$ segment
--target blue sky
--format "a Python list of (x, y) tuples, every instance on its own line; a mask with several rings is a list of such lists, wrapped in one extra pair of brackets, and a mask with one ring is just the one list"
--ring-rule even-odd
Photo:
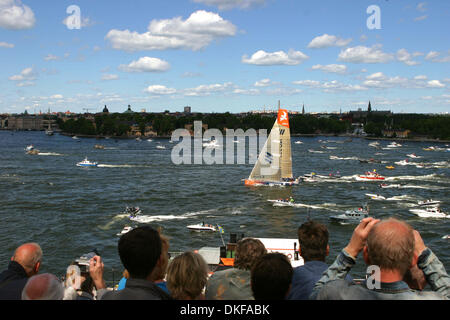
[[(184, 106), (191, 106), (194, 112), (239, 112), (275, 108), (279, 100), (288, 109), (299, 112), (304, 103), (307, 112), (346, 111), (367, 107), (369, 99), (374, 109), (398, 112), (426, 112), (441, 113), (450, 111), (450, 1), (372, 0), (323, 1), (281, 0), (171, 0), (167, 1), (139, 0), (126, 1), (0, 0), (0, 113), (62, 111), (83, 112), (85, 107), (92, 112), (100, 112), (106, 104), (111, 112), (124, 112), (129, 103), (135, 111), (182, 111)], [(372, 5), (379, 6), (381, 29), (369, 29), (367, 21), (375, 12), (366, 10)], [(66, 9), (75, 4), (80, 10), (80, 29), (69, 28), (76, 20)]]

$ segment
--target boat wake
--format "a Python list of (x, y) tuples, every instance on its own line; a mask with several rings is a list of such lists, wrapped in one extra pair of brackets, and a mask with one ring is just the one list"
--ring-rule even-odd
[(356, 157), (342, 157), (334, 156), (330, 156), (329, 159), (332, 160), (360, 160), (360, 158)]
[(141, 165), (128, 165), (126, 164), (122, 165), (118, 165), (102, 164), (98, 164), (97, 168), (98, 167), (109, 168), (132, 168), (145, 167), (149, 167), (151, 166)]
[(41, 156), (64, 156), (63, 154), (55, 153), (52, 152), (44, 153), (39, 152), (38, 155)]

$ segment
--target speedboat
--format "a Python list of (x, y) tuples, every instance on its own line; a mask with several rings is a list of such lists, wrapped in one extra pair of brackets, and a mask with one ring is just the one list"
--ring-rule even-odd
[(77, 162), (77, 166), (84, 167), (96, 167), (98, 166), (98, 162), (92, 162), (87, 159), (87, 156), (84, 160), (78, 163)]
[(378, 143), (380, 142), (374, 142), (367, 144), (371, 147), (373, 147), (378, 148), (380, 144)]
[(409, 209), (409, 211), (419, 216), (419, 217), (428, 218), (450, 218), (450, 215), (448, 215), (444, 212), (438, 207), (428, 207), (430, 208), (422, 209)]
[(415, 155), (415, 153), (414, 153), (410, 154), (407, 154), (408, 157), (413, 158), (423, 158), (420, 156)]
[(273, 203), (273, 206), (284, 207), (284, 206), (288, 206), (292, 207), (296, 206), (296, 205), (293, 198), (289, 198), (291, 199), (282, 200), (284, 199), (272, 200), (268, 200), (268, 201)]
[(76, 136), (72, 136), (72, 139), (76, 139), (74, 140), (80, 139)]
[(333, 222), (337, 222), (343, 224), (348, 224), (353, 223), (358, 224), (363, 219), (368, 217), (369, 213), (368, 208), (366, 208), (360, 207), (360, 208), (352, 210), (348, 210), (344, 213), (336, 216), (331, 216), (330, 218)]
[(142, 213), (141, 209), (138, 207), (128, 207), (128, 205), (123, 213), (126, 214), (130, 215), (131, 217), (135, 217), (137, 215)]
[(386, 147), (389, 148), (394, 148), (401, 147), (402, 145), (398, 143), (396, 143), (395, 141), (393, 142)]
[(367, 196), (374, 200), (385, 200), (387, 199), (383, 196), (374, 194), (366, 194), (366, 196)]
[(301, 141), (296, 141), (295, 144), (303, 144), (303, 142)]
[(395, 166), (386, 166), (387, 169), (391, 170), (395, 169)]
[(167, 148), (166, 147), (161, 145), (157, 145), (156, 148), (159, 149), (163, 150)]
[(121, 232), (116, 234), (118, 235), (116, 236), (121, 236), (129, 232), (134, 229), (133, 227), (129, 226), (125, 226)]
[(205, 142), (201, 145), (205, 148), (217, 148), (221, 146), (219, 145), (217, 140), (211, 140), (213, 141)]
[(380, 175), (375, 172), (366, 172), (365, 175), (360, 175), (356, 177), (356, 180), (363, 181), (384, 180), (386, 178)]
[(34, 149), (34, 146), (32, 145), (30, 145), (26, 147), (25, 151), (30, 151)]
[(403, 165), (408, 165), (410, 164), (408, 160), (409, 159), (404, 159), (406, 160), (400, 160), (402, 161), (395, 162), (395, 164), (405, 166)]
[(450, 240), (450, 235), (446, 235), (441, 238), (444, 239)]
[(399, 184), (389, 184), (391, 185), (385, 184), (380, 184), (380, 187), (383, 188), (399, 188), (402, 186)]
[(430, 199), (429, 200), (421, 201), (418, 202), (418, 205), (421, 206), (436, 206), (440, 204), (442, 202), (438, 200), (434, 200)]
[(201, 223), (202, 224), (191, 225), (187, 226), (188, 229), (192, 231), (205, 231), (216, 232), (217, 230), (213, 225), (209, 224)]
[(40, 151), (37, 149), (33, 149), (26, 152), (26, 153), (30, 155), (38, 155)]

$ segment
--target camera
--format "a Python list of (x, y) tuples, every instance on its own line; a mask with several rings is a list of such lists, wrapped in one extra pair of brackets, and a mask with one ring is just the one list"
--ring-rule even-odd
[(100, 255), (95, 249), (90, 252), (86, 254), (75, 260), (76, 265), (80, 268), (80, 272), (83, 273), (89, 273), (90, 258), (91, 260), (94, 256), (98, 256)]

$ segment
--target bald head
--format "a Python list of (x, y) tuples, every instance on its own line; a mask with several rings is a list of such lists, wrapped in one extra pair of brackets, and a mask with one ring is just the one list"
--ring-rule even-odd
[(411, 266), (413, 261), (415, 244), (413, 229), (405, 222), (392, 218), (377, 223), (370, 232), (367, 239), (367, 248), (368, 262), (372, 265), (376, 265), (385, 270), (396, 270), (403, 276)]
[(22, 300), (62, 300), (64, 296), (64, 288), (62, 284), (57, 277), (51, 274), (46, 273), (34, 276), (29, 279), (22, 292)]
[(16, 262), (20, 264), (25, 270), (29, 277), (37, 274), (39, 269), (43, 254), (40, 246), (36, 243), (27, 243), (22, 245), (16, 249), (14, 255), (11, 260)]

